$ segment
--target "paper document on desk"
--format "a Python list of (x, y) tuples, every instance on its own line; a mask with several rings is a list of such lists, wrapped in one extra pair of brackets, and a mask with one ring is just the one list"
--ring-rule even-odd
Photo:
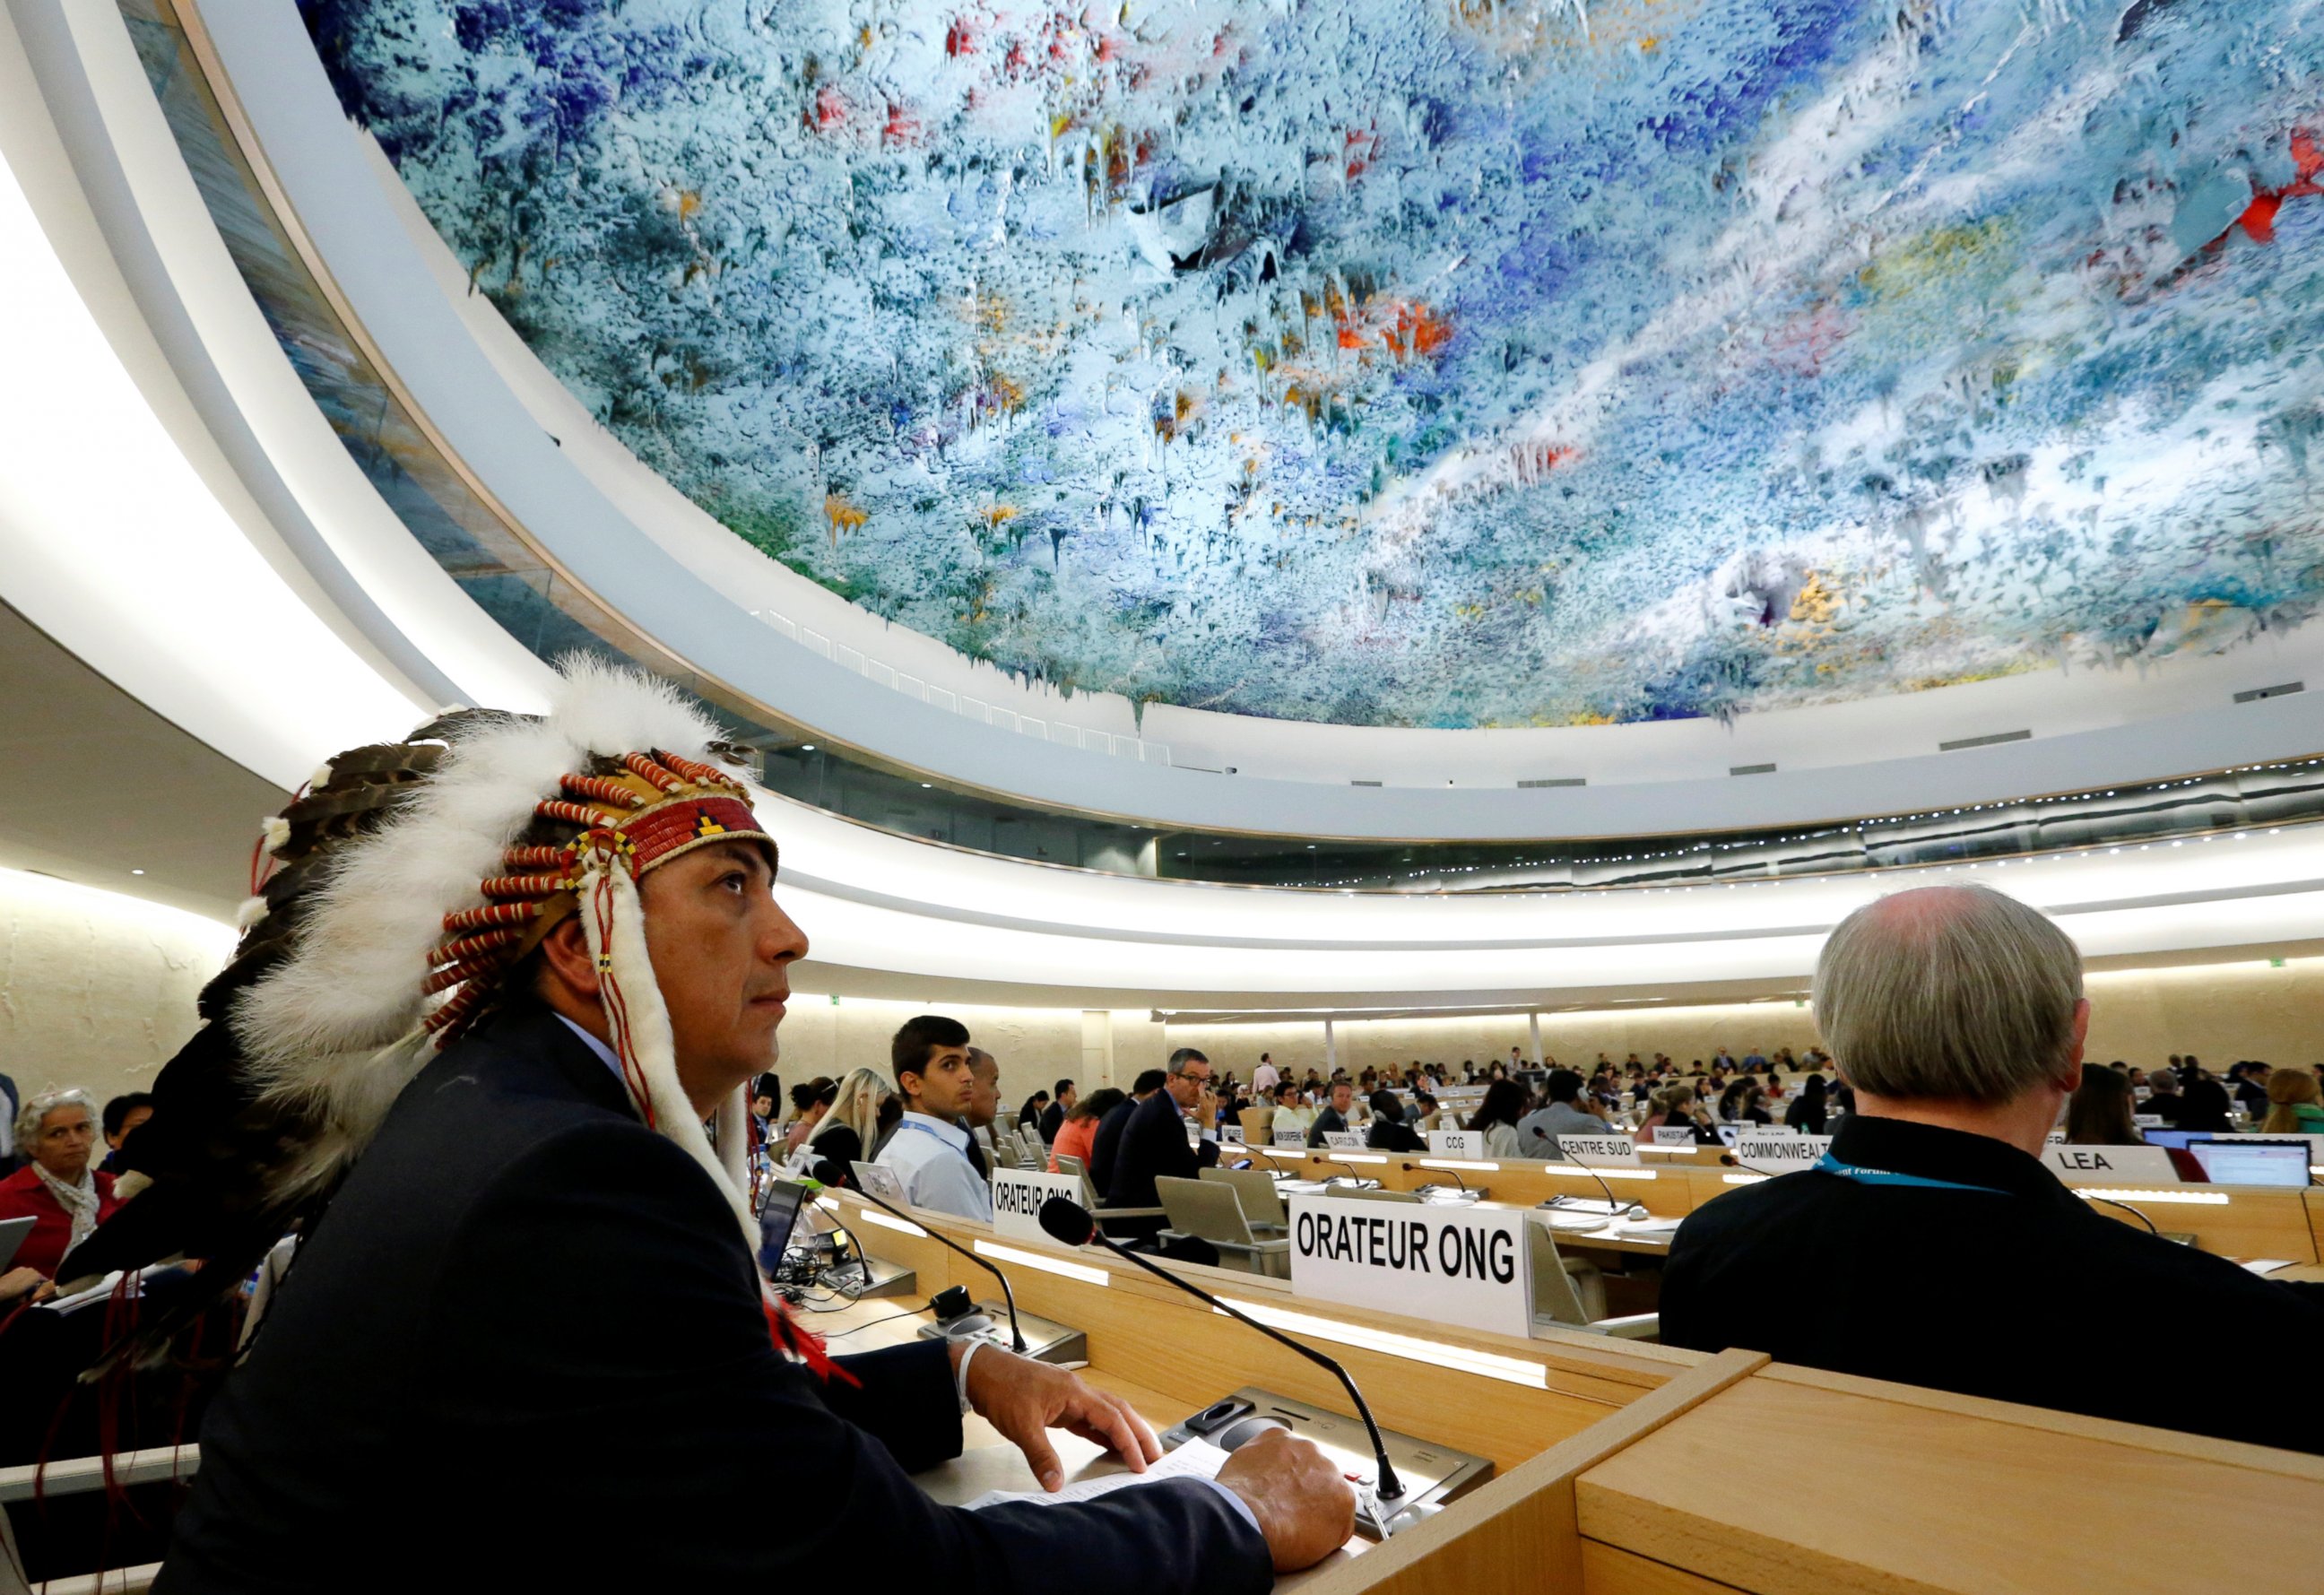
[(1124, 1471), (1074, 1481), (1056, 1491), (991, 1491), (965, 1504), (970, 1510), (980, 1510), (995, 1505), (1016, 1502), (1056, 1505), (1090, 1500), (1123, 1488), (1183, 1478), (1214, 1479), (1226, 1462), (1230, 1453), (1201, 1438), (1190, 1438), (1139, 1473)]

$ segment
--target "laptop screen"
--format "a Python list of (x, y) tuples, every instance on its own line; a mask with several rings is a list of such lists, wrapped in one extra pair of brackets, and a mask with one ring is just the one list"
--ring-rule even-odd
[(804, 1185), (794, 1182), (770, 1181), (761, 1213), (761, 1240), (759, 1258), (762, 1266), (770, 1271), (779, 1267), (788, 1249), (806, 1194)]
[(2147, 1145), (2171, 1149), (2183, 1149), (2202, 1132), (2175, 1130), (2158, 1129), (2147, 1129), (2141, 1131), (2142, 1138)]
[(1729, 1148), (1735, 1148), (1739, 1139), (1741, 1127), (1729, 1124), (1717, 1126), (1717, 1131), (1722, 1143)]
[(2301, 1188), (2310, 1185), (2309, 1151), (2306, 1142), (2273, 1142), (2236, 1139), (2196, 1139), (2188, 1146), (2212, 1183)]

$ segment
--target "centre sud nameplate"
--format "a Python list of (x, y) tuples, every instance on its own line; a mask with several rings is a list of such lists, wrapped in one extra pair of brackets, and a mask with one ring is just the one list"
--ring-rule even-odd
[(1055, 1195), (1078, 1203), (1082, 1195), (1080, 1181), (1072, 1176), (1017, 1169), (995, 1169), (992, 1176), (993, 1224), (995, 1234), (1008, 1239), (1047, 1240), (1038, 1217), (1043, 1203)]
[(1523, 1209), (1492, 1211), (1296, 1195), (1290, 1198), (1291, 1279), (1293, 1295), (1408, 1315), (1419, 1310), (1436, 1322), (1524, 1337), (1531, 1329), (1531, 1281)]

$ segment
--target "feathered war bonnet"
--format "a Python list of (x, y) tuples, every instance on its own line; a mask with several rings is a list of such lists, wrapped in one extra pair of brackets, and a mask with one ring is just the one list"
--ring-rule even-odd
[[(319, 1209), (417, 1072), (506, 995), (506, 978), (558, 920), (578, 913), (598, 973), (609, 1034), (639, 1116), (688, 1152), (726, 1194), (754, 1245), (751, 1214), (679, 1085), (669, 1020), (647, 953), (638, 884), (652, 870), (701, 845), (742, 839), (778, 857), (739, 780), (719, 763), (721, 729), (667, 685), (578, 656), (563, 660), (551, 711), (545, 718), (465, 710), (420, 728), (408, 742), (356, 749), (334, 760), (262, 834), (235, 957), (201, 995), (203, 1028), (156, 1079), (156, 1112), (124, 1145), (124, 1162), (151, 1183), (69, 1258), (59, 1277), (78, 1278), (184, 1253), (204, 1258), (223, 1289), (240, 1280), (294, 1222)], [(138, 1336), (150, 1349), (176, 1326), (171, 1322)]]

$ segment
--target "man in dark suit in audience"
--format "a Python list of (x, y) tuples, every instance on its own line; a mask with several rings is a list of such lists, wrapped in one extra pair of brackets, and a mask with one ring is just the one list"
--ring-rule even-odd
[(1329, 1133), (1347, 1131), (1352, 1128), (1350, 1119), (1352, 1110), (1354, 1087), (1346, 1080), (1338, 1080), (1332, 1086), (1329, 1102), (1318, 1113), (1309, 1130), (1306, 1145), (1310, 1148), (1322, 1148), (1327, 1144), (1324, 1138)]
[(2324, 1424), (2301, 1401), (2259, 1399), (2218, 1378), (2151, 1379), (2149, 1345), (2324, 1345), (2324, 1286), (2269, 1282), (2221, 1258), (2167, 1241), (2080, 1198), (2041, 1161), (2046, 1135), (2080, 1083), (2089, 1012), (2075, 945), (2037, 910), (1982, 887), (1933, 887), (1897, 893), (1855, 911), (1831, 936), (1817, 963), (1815, 1019), (1858, 1104), (1818, 1166), (1727, 1193), (1696, 1211), (1678, 1231), (1665, 1276), (1660, 1320), (1665, 1343), (1708, 1351), (1740, 1346), (1804, 1366), (2311, 1452), (2324, 1452)]
[(1130, 1097), (1105, 1113), (1095, 1134), (1087, 1169), (1093, 1188), (1104, 1200), (1110, 1186), (1114, 1160), (1124, 1129), (1138, 1108), (1162, 1089), (1168, 1076), (1163, 1069), (1148, 1069), (1136, 1077)]
[(1056, 1082), (1054, 1098), (1038, 1120), (1038, 1130), (1044, 1144), (1053, 1144), (1066, 1117), (1077, 1100), (1075, 1083), (1067, 1078)]
[[(1106, 1199), (1114, 1206), (1148, 1207), (1157, 1205), (1157, 1177), (1196, 1178), (1202, 1167), (1217, 1165), (1220, 1145), (1209, 1128), (1215, 1117), (1215, 1098), (1211, 1090), (1212, 1068), (1205, 1056), (1194, 1048), (1180, 1048), (1169, 1058), (1163, 1088), (1137, 1107), (1124, 1125), (1111, 1170)], [(1185, 1126), (1189, 1115), (1204, 1129), (1200, 1152), (1188, 1143)], [(1125, 1227), (1125, 1232), (1155, 1232), (1166, 1226), (1157, 1219)]]

